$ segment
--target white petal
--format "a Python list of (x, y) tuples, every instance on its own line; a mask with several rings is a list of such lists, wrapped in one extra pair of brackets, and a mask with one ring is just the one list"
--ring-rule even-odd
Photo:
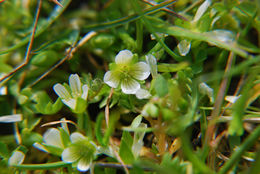
[(2, 86), (4, 87), (0, 87), (0, 95), (7, 95), (7, 93), (8, 91), (6, 86)]
[(148, 64), (149, 65), (152, 76), (155, 77), (156, 76), (158, 72), (157, 71), (157, 61), (155, 57), (153, 55), (150, 54), (145, 56), (146, 57), (146, 61)]
[(228, 30), (220, 29), (216, 29), (218, 30), (212, 30), (214, 31), (206, 32), (212, 37), (213, 37), (218, 40), (222, 42), (228, 43), (232, 43), (235, 39), (235, 36), (233, 32)]
[(186, 40), (182, 40), (177, 46), (179, 52), (181, 56), (185, 56), (189, 53), (191, 45), (191, 42)]
[(130, 75), (134, 78), (140, 80), (145, 80), (150, 74), (150, 70), (149, 65), (144, 62), (139, 62), (137, 63), (132, 66), (130, 71), (129, 72)]
[(81, 158), (78, 163), (77, 165), (77, 169), (82, 172), (84, 172), (88, 170), (89, 170), (90, 166), (90, 160), (86, 158)]
[(43, 145), (36, 142), (36, 143), (33, 144), (34, 147), (42, 151), (49, 153), (48, 149), (47, 148), (46, 149), (44, 145), (43, 147)]
[(68, 147), (70, 148), (66, 148), (62, 153), (62, 157), (61, 155), (62, 159), (62, 161), (64, 161), (70, 163), (74, 162), (80, 158), (80, 155), (75, 147)]
[(105, 73), (104, 78), (104, 82), (109, 85), (109, 86), (113, 88), (117, 88), (118, 85), (120, 81), (120, 77), (119, 76), (116, 72), (112, 71), (109, 71)]
[(123, 92), (123, 93), (128, 94), (135, 94), (138, 89), (140, 88), (140, 84), (135, 80), (131, 78), (126, 78), (122, 80), (121, 84), (121, 88)]
[(206, 11), (209, 6), (210, 6), (211, 2), (211, 0), (205, 0), (205, 1), (198, 9), (193, 20), (193, 22), (195, 22), (199, 20)]
[(55, 93), (62, 99), (66, 99), (71, 98), (71, 96), (67, 89), (62, 85), (58, 83), (59, 84), (54, 85), (53, 90), (54, 88)]
[(142, 88), (138, 89), (136, 93), (136, 97), (139, 99), (147, 99), (152, 95), (149, 93), (150, 92), (144, 89), (140, 89)]
[(214, 93), (213, 89), (209, 87), (206, 83), (203, 82), (199, 84), (199, 91), (203, 94), (208, 96), (210, 100), (210, 102), (214, 102)]
[(14, 115), (9, 115), (1, 116), (0, 118), (0, 122), (7, 123), (18, 122), (22, 120), (22, 115), (20, 114), (12, 114)]
[[(146, 132), (135, 132), (134, 135), (134, 139), (132, 147), (132, 151), (133, 151), (135, 157), (138, 157), (143, 146), (143, 140), (145, 133)], [(142, 128), (147, 128), (147, 124), (143, 123), (139, 123), (141, 124), (137, 127)]]
[(89, 89), (87, 85), (83, 85), (82, 88), (83, 93), (82, 94), (81, 99), (82, 97), (85, 101), (87, 99), (88, 95), (88, 89)]
[(76, 100), (74, 99), (63, 99), (62, 102), (69, 107), (74, 110), (76, 107)]
[(80, 96), (82, 92), (81, 91), (81, 84), (79, 76), (76, 74), (71, 74), (69, 78), (69, 83), (72, 93), (73, 96), (76, 97)]
[(241, 95), (237, 96), (225, 96), (225, 100), (233, 104), (234, 103), (238, 100), (236, 99), (239, 99)]
[(63, 145), (61, 137), (60, 132), (58, 129), (54, 128), (52, 128), (48, 129), (45, 133), (44, 132), (43, 139), (47, 145), (50, 145), (62, 148), (64, 148), (64, 145)]
[(123, 50), (121, 51), (116, 55), (115, 60), (116, 64), (126, 64), (130, 63), (133, 57), (133, 55), (131, 51), (127, 50)]
[(70, 137), (73, 144), (74, 143), (78, 141), (81, 141), (86, 139), (86, 137), (80, 133), (76, 132), (72, 133)]
[(23, 152), (19, 151), (15, 151), (9, 159), (8, 162), (9, 165), (14, 165), (21, 164), (24, 160), (25, 156)]

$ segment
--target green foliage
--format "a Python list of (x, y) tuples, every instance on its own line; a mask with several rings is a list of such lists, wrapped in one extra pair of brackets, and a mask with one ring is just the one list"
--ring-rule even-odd
[(132, 150), (133, 140), (129, 132), (126, 132), (124, 131), (122, 136), (120, 145), (119, 154), (122, 160), (127, 164), (132, 164), (134, 161), (134, 156), (132, 152)]

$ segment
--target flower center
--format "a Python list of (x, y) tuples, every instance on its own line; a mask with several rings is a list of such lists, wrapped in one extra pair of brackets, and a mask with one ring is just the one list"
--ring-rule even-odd
[(120, 65), (118, 70), (120, 74), (122, 80), (122, 78), (129, 78), (130, 77), (129, 73), (130, 71), (130, 67), (127, 65)]

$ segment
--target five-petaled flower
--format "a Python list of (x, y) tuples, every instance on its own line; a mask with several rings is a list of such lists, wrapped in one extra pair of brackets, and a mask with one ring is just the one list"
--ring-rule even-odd
[(55, 93), (63, 100), (61, 101), (73, 110), (73, 111), (77, 113), (82, 112), (85, 110), (87, 97), (88, 95), (88, 89), (89, 89), (87, 85), (82, 85), (79, 76), (76, 74), (71, 74), (69, 78), (69, 86), (66, 84), (62, 85), (59, 83), (54, 85), (54, 88), (53, 86)]
[(140, 87), (140, 83), (137, 81), (144, 80), (150, 75), (150, 70), (148, 65), (144, 62), (138, 62), (136, 63), (133, 57), (135, 57), (134, 56), (131, 51), (127, 50), (122, 50), (116, 55), (115, 59), (115, 63), (113, 63), (111, 67), (111, 71), (106, 72), (104, 76), (104, 82), (113, 88), (118, 88), (116, 87), (121, 86), (123, 93), (128, 94), (136, 94), (136, 93)]
[(77, 168), (78, 170), (83, 172), (89, 170), (90, 167), (97, 154), (97, 147), (94, 142), (93, 142), (86, 137), (81, 134), (77, 132), (73, 133), (70, 135), (71, 143), (62, 153), (62, 159), (63, 161), (68, 163), (72, 163), (72, 166), (77, 166)]

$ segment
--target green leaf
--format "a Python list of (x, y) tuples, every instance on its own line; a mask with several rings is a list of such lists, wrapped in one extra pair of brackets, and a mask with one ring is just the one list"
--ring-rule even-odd
[(8, 158), (9, 156), (9, 152), (6, 144), (2, 142), (0, 142), (0, 156), (3, 158)]
[(70, 143), (71, 142), (69, 134), (62, 128), (60, 127), (57, 129), (59, 129), (61, 137), (62, 142), (64, 145), (64, 147), (67, 147)]
[(87, 107), (87, 102), (83, 99), (80, 97), (78, 97), (76, 101), (76, 106), (74, 110), (72, 111), (76, 113), (81, 113), (85, 112), (85, 111)]
[(58, 54), (54, 51), (50, 50), (46, 51), (43, 51), (36, 55), (32, 57), (31, 64), (34, 65), (41, 67), (48, 67), (54, 64), (59, 58)]
[(132, 149), (133, 139), (129, 132), (124, 131), (122, 136), (119, 152), (119, 154), (122, 160), (127, 164), (131, 164), (133, 163), (135, 158), (134, 157), (133, 152), (132, 154)]
[(95, 127), (95, 134), (98, 142), (103, 146), (105, 146), (104, 142), (103, 141), (102, 127), (102, 123), (105, 116), (103, 112), (100, 112), (97, 117)]
[(57, 156), (61, 156), (62, 153), (64, 149), (62, 149), (58, 147), (50, 145), (48, 145), (44, 143), (41, 144), (45, 146), (45, 147), (48, 151), (50, 153)]
[(154, 81), (154, 88), (156, 92), (156, 94), (160, 97), (164, 97), (168, 92), (168, 84), (166, 80), (162, 75), (158, 75), (153, 81)]
[(115, 39), (116, 38), (112, 35), (104, 33), (100, 33), (100, 34), (94, 37), (90, 40), (90, 43), (93, 48), (99, 48), (104, 49), (109, 47), (114, 43)]
[(35, 106), (38, 112), (48, 115), (57, 113), (62, 107), (63, 105), (60, 98), (58, 98), (54, 104), (52, 102), (50, 98), (45, 91), (39, 91), (41, 92), (37, 92), (34, 98), (37, 104)]
[(114, 131), (116, 126), (116, 122), (118, 121), (120, 117), (120, 113), (117, 111), (112, 111), (111, 113), (110, 111), (109, 119), (109, 123), (108, 128), (107, 128), (105, 133), (103, 137), (103, 144), (107, 145), (109, 141), (109, 137), (111, 136)]
[(158, 64), (158, 71), (161, 72), (175, 72), (183, 69), (187, 67), (188, 65), (188, 63), (186, 62), (182, 62), (178, 64), (172, 64), (162, 63)]
[(139, 126), (141, 122), (143, 117), (141, 116), (143, 115), (140, 115), (138, 116), (132, 121), (131, 126), (133, 128), (137, 128)]

